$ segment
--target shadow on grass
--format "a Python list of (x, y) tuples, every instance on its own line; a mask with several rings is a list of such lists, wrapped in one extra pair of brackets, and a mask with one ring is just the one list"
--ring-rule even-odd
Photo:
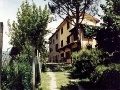
[[(78, 79), (78, 77), (80, 80), (80, 81), (76, 83), (77, 82), (70, 84), (66, 85), (68, 86), (61, 87), (61, 89), (59, 90), (109, 90), (109, 89), (105, 89), (104, 87), (100, 87), (99, 85), (92, 82), (90, 82), (90, 80), (86, 78), (82, 79), (80, 79), (79, 76), (80, 78), (80, 74), (73, 74), (75, 75), (72, 74), (71, 76), (71, 74), (67, 77), (70, 79), (74, 79), (72, 80)], [(113, 90), (111, 88), (110, 90)], [(78, 88), (79, 88), (80, 89), (78, 89)]]
[(60, 90), (117, 90), (115, 89), (106, 89), (103, 87), (98, 87), (94, 84), (90, 82), (84, 82), (86, 81), (82, 82), (79, 82), (77, 86), (77, 84), (69, 84), (66, 86), (61, 86)]
[[(83, 90), (100, 90), (94, 86), (94, 84), (89, 81), (81, 81), (80, 83), (79, 81), (79, 86), (83, 88)], [(102, 88), (101, 90), (103, 90)]]
[(66, 86), (61, 86), (60, 90), (78, 90), (78, 89), (77, 85), (73, 84), (69, 84)]
[(61, 86), (60, 90), (103, 90), (105, 89), (100, 89), (93, 87), (93, 84), (89, 82), (80, 82), (76, 83), (69, 84), (66, 86)]

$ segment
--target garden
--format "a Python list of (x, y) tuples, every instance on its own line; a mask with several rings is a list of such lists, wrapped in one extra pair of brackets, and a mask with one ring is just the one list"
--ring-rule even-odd
[[(10, 54), (10, 58), (5, 61), (8, 63), (3, 63), (1, 71), (2, 90), (32, 90), (33, 81), (32, 76), (33, 78), (33, 73), (32, 69), (33, 65), (33, 61), (36, 57), (38, 53), (36, 52), (39, 52), (41, 56), (40, 58), (41, 60), (41, 70), (42, 72), (39, 76), (38, 72), (35, 74), (37, 78), (40, 77), (36, 81), (35, 86), (40, 90), (50, 90), (49, 85), (50, 85), (50, 81), (51, 79), (47, 73), (48, 72), (53, 72), (55, 76), (56, 80), (57, 89), (62, 90), (78, 90), (82, 89), (89, 90), (120, 90), (120, 9), (119, 11), (120, 1), (118, 0), (105, 0), (107, 4), (102, 4), (99, 6), (103, 9), (104, 15), (99, 15), (103, 21), (100, 26), (95, 27), (91, 26), (86, 27), (86, 30), (93, 32), (94, 29), (96, 31), (86, 37), (92, 38), (95, 37), (97, 44), (95, 48), (90, 48), (92, 47), (81, 49), (82, 50), (76, 52), (72, 52), (71, 55), (73, 62), (74, 63), (68, 64), (49, 64), (45, 63), (45, 59), (48, 55), (47, 49), (46, 47), (47, 41), (45, 41), (45, 37), (50, 31), (46, 29), (48, 24), (52, 20), (49, 20), (50, 12), (46, 5), (44, 9), (38, 8), (34, 2), (30, 5), (31, 4), (27, 1), (22, 3), (22, 4), (19, 10), (18, 8), (17, 17), (17, 21), (12, 21), (12, 25), (8, 19), (8, 26), (10, 31), (9, 33), (11, 37), (10, 44), (14, 46), (11, 50)], [(48, 6), (51, 9), (56, 13), (57, 11), (61, 12), (60, 6), (62, 6), (62, 4), (57, 8)], [(77, 16), (76, 20), (76, 24), (74, 24), (78, 27), (79, 18)], [(77, 3), (71, 3), (70, 6), (75, 7), (73, 6)], [(69, 3), (69, 1), (64, 1), (62, 0), (62, 3), (66, 3), (65, 2)], [(88, 2), (89, 5), (85, 8), (88, 8), (92, 3)], [(78, 10), (75, 12), (77, 12), (75, 15), (79, 14)], [(55, 9), (60, 9), (55, 12), (54, 8)], [(86, 11), (83, 8), (84, 12)], [(85, 5), (86, 7), (86, 3), (85, 1)], [(66, 9), (64, 10), (68, 10), (70, 9)], [(57, 1), (60, 2), (59, 0)], [(38, 66), (37, 69), (38, 70)]]

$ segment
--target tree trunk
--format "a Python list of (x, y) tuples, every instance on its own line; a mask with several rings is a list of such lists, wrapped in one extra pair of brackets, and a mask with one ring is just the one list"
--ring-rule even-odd
[[(75, 24), (77, 38), (77, 51), (79, 51), (81, 47), (81, 43), (79, 35), (79, 22), (80, 18), (79, 13), (80, 15), (79, 8), (80, 7), (79, 3), (77, 3), (76, 8), (76, 26)], [(81, 33), (81, 32), (80, 31), (80, 33)]]
[(32, 58), (33, 56), (32, 65), (32, 69), (33, 73), (32, 76), (33, 74), (32, 83), (32, 90), (35, 90), (35, 61), (34, 63), (35, 55), (35, 48), (33, 46), (33, 53)]

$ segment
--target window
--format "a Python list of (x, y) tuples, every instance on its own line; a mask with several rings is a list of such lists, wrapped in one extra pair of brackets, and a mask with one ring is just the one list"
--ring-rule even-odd
[(63, 28), (61, 28), (61, 34), (63, 34)]
[(71, 28), (70, 27), (70, 23), (68, 21), (67, 23), (67, 29)]
[(56, 52), (58, 48), (58, 44), (56, 44), (55, 48)]
[(53, 40), (53, 45), (54, 43), (54, 38)]
[(52, 44), (52, 40), (49, 40), (49, 44)]
[(61, 47), (63, 47), (63, 39), (61, 42)]
[(58, 61), (57, 55), (54, 57), (57, 59), (55, 59), (57, 63)]
[(52, 52), (52, 48), (50, 48), (50, 52)]
[(68, 36), (67, 39), (67, 44), (71, 43), (70, 42), (70, 36)]
[(56, 34), (56, 39), (58, 39), (58, 34)]

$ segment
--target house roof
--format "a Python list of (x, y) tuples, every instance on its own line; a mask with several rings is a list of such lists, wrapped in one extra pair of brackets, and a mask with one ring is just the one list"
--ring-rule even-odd
[(100, 20), (91, 15), (87, 13), (85, 13), (85, 18), (89, 19), (91, 22), (91, 20), (96, 22), (96, 23), (100, 22)]
[[(85, 13), (84, 15), (84, 19), (85, 18), (91, 21), (95, 21), (97, 24), (100, 20), (94, 17), (87, 13)], [(61, 26), (63, 26), (69, 17), (67, 15), (66, 17), (60, 24), (56, 29), (60, 29)]]
[[(69, 17), (70, 16), (66, 16), (66, 17), (59, 25), (56, 29), (57, 29), (52, 35), (49, 39), (49, 40), (60, 30), (61, 26), (63, 26), (66, 22)], [(86, 15), (83, 17), (91, 21), (95, 21), (97, 24), (100, 20), (94, 17), (87, 13), (83, 14)]]

